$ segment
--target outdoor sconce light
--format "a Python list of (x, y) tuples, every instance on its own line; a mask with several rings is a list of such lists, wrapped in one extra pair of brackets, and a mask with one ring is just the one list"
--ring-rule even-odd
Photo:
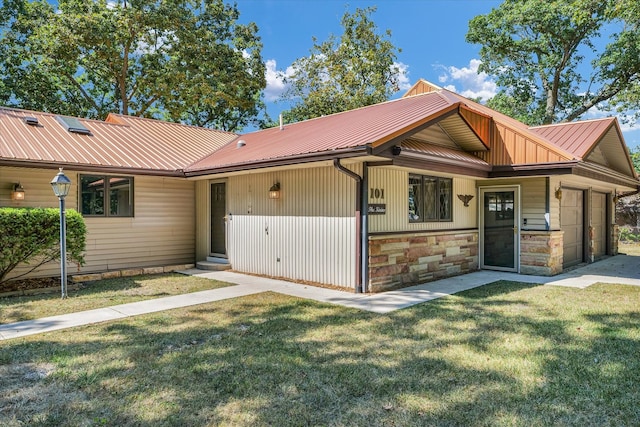
[(613, 203), (616, 204), (617, 204), (617, 201), (618, 203), (620, 197), (617, 193), (617, 190), (614, 194), (613, 199)]
[(555, 190), (555, 195), (556, 199), (561, 200), (562, 198), (562, 191), (561, 187), (560, 187)]
[(25, 192), (23, 186), (19, 183), (15, 183), (13, 187), (13, 192), (12, 190), (11, 196), (12, 200), (14, 200), (21, 201), (25, 199)]
[(278, 182), (274, 183), (269, 190), (269, 198), (272, 199), (279, 199), (280, 197), (280, 183)]
[(469, 201), (475, 196), (471, 195), (457, 195), (457, 196), (463, 203), (465, 207), (468, 207), (469, 205)]

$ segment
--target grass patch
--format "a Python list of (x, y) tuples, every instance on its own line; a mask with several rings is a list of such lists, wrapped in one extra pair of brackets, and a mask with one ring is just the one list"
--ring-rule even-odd
[(12, 297), (0, 299), (0, 324), (29, 320), (111, 306), (156, 298), (230, 286), (231, 284), (219, 281), (174, 273), (153, 275), (145, 275), (113, 279), (108, 279), (87, 283), (82, 289), (69, 291), (67, 299), (62, 300), (58, 294)]
[(640, 243), (634, 242), (619, 242), (619, 252), (627, 255), (636, 256), (640, 256)]
[(640, 287), (598, 284), (583, 290), (508, 282), (499, 282), (383, 316), (271, 293), (267, 293), (3, 342), (0, 347), (0, 425), (33, 425), (204, 426), (217, 425), (437, 426), (640, 425), (640, 357)]

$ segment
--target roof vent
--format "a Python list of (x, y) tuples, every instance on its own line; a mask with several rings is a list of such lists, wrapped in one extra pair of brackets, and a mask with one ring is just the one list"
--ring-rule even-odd
[(37, 118), (36, 117), (26, 116), (28, 117), (24, 117), (23, 120), (27, 125), (34, 126), (38, 126), (39, 122)]
[(238, 142), (237, 140), (237, 148), (240, 148), (245, 146), (246, 144), (247, 143), (243, 140), (239, 140)]
[(64, 116), (55, 116), (55, 118), (68, 132), (81, 134), (86, 135), (91, 135), (91, 131), (82, 124), (77, 118)]

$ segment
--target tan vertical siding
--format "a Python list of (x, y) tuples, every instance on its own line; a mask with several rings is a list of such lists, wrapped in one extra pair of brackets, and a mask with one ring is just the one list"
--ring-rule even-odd
[[(230, 217), (228, 224), (228, 257), (233, 268), (240, 271), (348, 287), (355, 287), (356, 258), (355, 181), (332, 167), (316, 167), (306, 169), (277, 171), (229, 177), (227, 184), (227, 200)], [(277, 181), (281, 186), (281, 198), (276, 200), (268, 199), (268, 190)], [(361, 174), (361, 168), (351, 167), (356, 172)]]
[[(453, 222), (438, 222), (410, 223), (408, 216), (408, 171), (383, 167), (371, 167), (369, 171), (369, 190), (367, 196), (370, 196), (371, 188), (384, 190), (385, 199), (367, 199), (370, 204), (386, 203), (387, 212), (383, 215), (372, 215), (368, 216), (369, 231), (373, 233), (380, 232), (416, 231), (477, 228), (477, 194), (475, 180), (469, 178), (453, 177), (453, 191), (452, 208)], [(469, 194), (474, 196), (466, 208), (458, 198), (458, 194)], [(440, 176), (445, 175), (422, 170), (413, 172), (418, 174)]]
[[(180, 178), (172, 178), (141, 176), (134, 176), (134, 218), (124, 218), (84, 217), (87, 228), (86, 264), (80, 271), (74, 266), (69, 266), (69, 273), (81, 272), (93, 272), (136, 267), (193, 263), (195, 243), (194, 198), (194, 183)], [(11, 202), (7, 183), (19, 178), (25, 188), (26, 199), (20, 206), (41, 207), (58, 207), (58, 200), (53, 194), (49, 183), (58, 171), (52, 170), (37, 170), (17, 168), (2, 168), (0, 178), (0, 206), (18, 206)], [(69, 209), (77, 209), (77, 184), (80, 172), (65, 170), (65, 174), (72, 180), (72, 187), (65, 206)], [(59, 266), (54, 262), (39, 269), (34, 275), (40, 276), (59, 275)]]
[(512, 129), (501, 123), (496, 123), (492, 133), (492, 139), (491, 150), (473, 153), (478, 157), (493, 165), (528, 164), (552, 162), (556, 162), (570, 159), (566, 157), (562, 157), (548, 146), (538, 141)]

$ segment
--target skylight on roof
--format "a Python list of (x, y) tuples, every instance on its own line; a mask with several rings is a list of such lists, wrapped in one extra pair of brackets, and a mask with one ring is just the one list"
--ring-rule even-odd
[(27, 125), (34, 126), (38, 126), (39, 122), (37, 118), (36, 117), (26, 116), (28, 117), (24, 117), (23, 120)]
[(68, 132), (81, 134), (86, 135), (91, 135), (91, 131), (82, 124), (77, 118), (64, 116), (55, 116), (55, 118)]

